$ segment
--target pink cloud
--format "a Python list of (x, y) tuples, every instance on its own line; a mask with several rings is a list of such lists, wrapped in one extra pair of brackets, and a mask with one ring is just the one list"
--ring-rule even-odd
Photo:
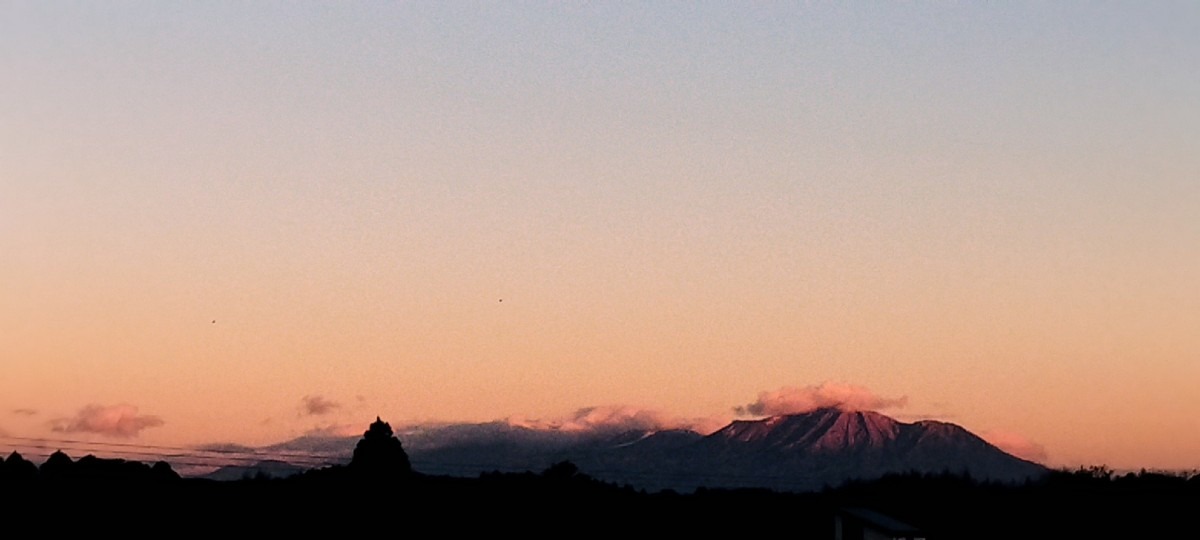
[(511, 425), (533, 429), (571, 431), (656, 431), (670, 429), (689, 429), (703, 433), (712, 433), (728, 422), (715, 418), (703, 418), (685, 419), (671, 416), (655, 410), (626, 405), (608, 405), (582, 408), (565, 417), (549, 419), (510, 418), (505, 421)]
[(327, 399), (319, 395), (309, 395), (303, 397), (301, 408), (303, 413), (310, 416), (327, 414), (342, 406), (338, 403)]
[(1037, 443), (1018, 433), (1002, 430), (990, 430), (980, 433), (981, 437), (988, 442), (1006, 452), (1023, 459), (1039, 462), (1044, 462), (1048, 457), (1047, 451), (1043, 445)]
[(907, 396), (891, 398), (878, 396), (864, 387), (844, 383), (826, 382), (818, 386), (794, 387), (785, 387), (775, 391), (761, 392), (755, 402), (733, 409), (738, 415), (767, 416), (797, 414), (829, 407), (850, 411), (859, 410), (877, 410), (904, 407), (907, 403)]
[(51, 422), (51, 431), (70, 433), (78, 432), (93, 433), (108, 436), (126, 438), (138, 436), (143, 429), (160, 426), (164, 424), (160, 417), (149, 415), (137, 415), (138, 407), (127, 404), (122, 404), (107, 406), (92, 404), (83, 408), (72, 418), (60, 418)]

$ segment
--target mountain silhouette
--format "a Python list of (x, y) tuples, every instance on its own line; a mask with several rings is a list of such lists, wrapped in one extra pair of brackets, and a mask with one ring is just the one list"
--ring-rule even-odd
[(307, 468), (284, 461), (273, 459), (265, 459), (250, 465), (226, 465), (199, 477), (219, 481), (229, 481), (254, 478), (287, 478), (304, 472)]

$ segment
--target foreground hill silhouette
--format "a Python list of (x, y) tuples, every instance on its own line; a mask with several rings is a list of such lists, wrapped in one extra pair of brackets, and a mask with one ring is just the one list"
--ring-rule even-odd
[(348, 465), (312, 469), (286, 479), (249, 479), (225, 482), (178, 477), (165, 462), (152, 465), (86, 456), (76, 461), (58, 451), (38, 467), (14, 452), (0, 464), (0, 508), (8, 530), (32, 534), (130, 534), (243, 536), (253, 534), (286, 535), (432, 534), (519, 534), (524, 536), (603, 535), (642, 536), (783, 535), (795, 538), (833, 538), (833, 517), (846, 508), (865, 509), (915, 526), (931, 539), (976, 538), (1166, 537), (1190, 529), (1200, 502), (1200, 477), (1146, 472), (1118, 476), (1103, 467), (1054, 472), (1020, 483), (985, 482), (960, 474), (892, 474), (808, 493), (784, 493), (763, 489), (699, 489), (692, 493), (651, 492), (593, 478), (571, 462), (558, 462), (538, 473), (486, 473), (473, 478), (428, 475), (412, 468), (403, 447), (385, 422), (377, 418), (356, 446), (355, 459)]

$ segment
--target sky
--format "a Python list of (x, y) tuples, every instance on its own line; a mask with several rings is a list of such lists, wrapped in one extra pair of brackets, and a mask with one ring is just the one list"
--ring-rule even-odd
[(81, 439), (158, 445), (265, 444), (315, 432), (361, 432), (377, 414), (392, 423), (507, 421), (559, 427), (580, 419), (643, 418), (711, 428), (733, 419), (791, 412), (831, 401), (911, 420), (930, 418), (952, 422), (1053, 465), (1200, 469), (1200, 4), (1193, 2), (177, 2), (0, 1), (0, 436)]

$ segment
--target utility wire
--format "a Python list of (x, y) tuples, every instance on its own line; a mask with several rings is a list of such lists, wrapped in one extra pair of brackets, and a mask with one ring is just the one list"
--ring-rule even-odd
[[(122, 443), (99, 441), (89, 441), (65, 439), (39, 438), (8, 436), (0, 436), (0, 440), (28, 441), (32, 442), (78, 444), (96, 446), (129, 447), (127, 448), (170, 450), (192, 452), (201, 452), (225, 454), (253, 454), (262, 450), (252, 448), (245, 450), (239, 450), (224, 448), (187, 447), (154, 445), (130, 443)], [(310, 457), (318, 454), (311, 452), (306, 453), (282, 451), (269, 451), (271, 455), (290, 457)]]

